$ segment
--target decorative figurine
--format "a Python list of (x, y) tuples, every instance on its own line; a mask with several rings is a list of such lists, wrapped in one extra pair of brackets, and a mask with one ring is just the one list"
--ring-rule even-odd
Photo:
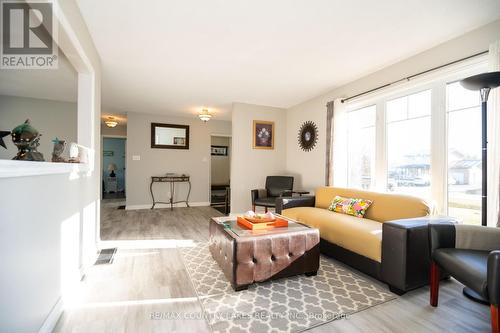
[(56, 137), (53, 141), (54, 145), (52, 156), (52, 162), (67, 162), (65, 158), (61, 157), (64, 152), (66, 145), (66, 141), (64, 140), (60, 140)]
[(69, 163), (80, 163), (80, 154), (78, 144), (77, 144), (73, 142), (70, 145), (69, 154), (70, 158), (69, 159)]
[(3, 137), (4, 137), (11, 134), (11, 132), (9, 131), (0, 131), (0, 146), (5, 147), (3, 148), (7, 149), (7, 147), (3, 139)]
[(45, 161), (42, 153), (38, 152), (37, 149), (41, 135), (35, 128), (30, 125), (29, 118), (24, 123), (18, 126), (13, 129), (11, 134), (13, 143), (17, 146), (18, 150), (17, 155), (12, 159), (15, 160), (38, 161)]

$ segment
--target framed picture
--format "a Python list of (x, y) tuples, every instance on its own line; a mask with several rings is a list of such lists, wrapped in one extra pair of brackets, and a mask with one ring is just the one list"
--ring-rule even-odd
[(216, 156), (227, 156), (228, 154), (228, 146), (220, 146), (212, 145), (211, 148), (211, 155)]
[(274, 149), (274, 135), (275, 137), (274, 128), (274, 122), (255, 120), (253, 122), (253, 149)]
[(173, 141), (174, 145), (184, 146), (185, 144), (185, 138), (183, 137), (173, 137)]

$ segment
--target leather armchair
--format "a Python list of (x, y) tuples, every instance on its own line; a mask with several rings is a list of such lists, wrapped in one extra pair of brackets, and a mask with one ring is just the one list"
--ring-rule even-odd
[(430, 303), (434, 308), (438, 305), (439, 283), (439, 276), (440, 270), (445, 271), (467, 287), (478, 294), (490, 303), (492, 332), (500, 333), (500, 317), (498, 309), (500, 302), (500, 228), (495, 228), (447, 223), (430, 224), (428, 229), (431, 254), (430, 279), (431, 288)]
[(265, 189), (257, 189), (251, 190), (252, 208), (255, 211), (256, 206), (264, 206), (266, 213), (269, 207), (276, 207), (276, 199), (283, 197), (291, 197), (292, 195), (293, 186), (294, 178), (289, 176), (267, 176), (266, 179)]

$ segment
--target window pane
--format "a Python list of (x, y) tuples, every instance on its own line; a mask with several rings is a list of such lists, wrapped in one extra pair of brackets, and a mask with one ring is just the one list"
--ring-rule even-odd
[(480, 94), (476, 91), (468, 90), (462, 87), (459, 82), (455, 82), (447, 85), (447, 99), (448, 111), (462, 109), (476, 106), (480, 104)]
[(373, 185), (375, 149), (375, 129), (376, 109), (375, 105), (365, 108), (349, 112), (348, 117), (348, 187), (357, 188), (369, 189)]
[(431, 90), (427, 90), (422, 92), (408, 96), (408, 117), (413, 118), (425, 116), (431, 116)]
[[(481, 113), (478, 98), (463, 98), (469, 91), (454, 83), (447, 86), (448, 108), (448, 214), (459, 219), (468, 224), (481, 224), (481, 182), (482, 178), (481, 161)], [(472, 107), (464, 109), (464, 105), (472, 105)], [(454, 106), (460, 110), (450, 109), (450, 106)], [(477, 97), (480, 93), (474, 92)]]
[(408, 115), (407, 110), (408, 112), (407, 103), (408, 99), (405, 97), (401, 97), (403, 98), (399, 98), (392, 100), (388, 101), (386, 104), (386, 116), (387, 122), (391, 122), (396, 121), (407, 119)]
[[(388, 165), (388, 178), (387, 187), (388, 191), (407, 194), (426, 198), (430, 198), (431, 193), (430, 180), (430, 159), (431, 147), (430, 143), (431, 133), (431, 118), (430, 114), (431, 102), (431, 95), (430, 91), (424, 92), (400, 98), (406, 100), (406, 103), (398, 103), (399, 110), (393, 103), (391, 111), (395, 114), (408, 114), (419, 115), (418, 118), (406, 117), (406, 120), (391, 121), (391, 118), (387, 117), (387, 143)], [(389, 103), (396, 101), (394, 100), (387, 103), (389, 108)]]

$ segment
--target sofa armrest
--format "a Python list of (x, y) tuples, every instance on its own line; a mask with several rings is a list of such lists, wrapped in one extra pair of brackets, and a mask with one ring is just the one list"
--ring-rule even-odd
[(496, 250), (489, 253), (488, 257), (487, 272), (487, 285), (489, 300), (492, 304), (498, 307), (500, 304), (500, 250)]
[(255, 200), (259, 198), (266, 198), (267, 196), (267, 191), (264, 189), (253, 189), (252, 191), (251, 189), (251, 194), (252, 204), (254, 204)]
[(280, 197), (276, 199), (276, 205), (275, 209), (276, 213), (281, 214), (284, 209), (287, 209), (295, 207), (314, 207), (315, 203), (315, 196), (302, 196), (300, 197)]
[(382, 252), (381, 275), (382, 279), (393, 289), (403, 292), (428, 284), (428, 278), (430, 259), (429, 240), (429, 236), (428, 226), (430, 222), (441, 222), (445, 223), (451, 220), (450, 218), (421, 217), (408, 219), (396, 220), (383, 223), (382, 240)]

